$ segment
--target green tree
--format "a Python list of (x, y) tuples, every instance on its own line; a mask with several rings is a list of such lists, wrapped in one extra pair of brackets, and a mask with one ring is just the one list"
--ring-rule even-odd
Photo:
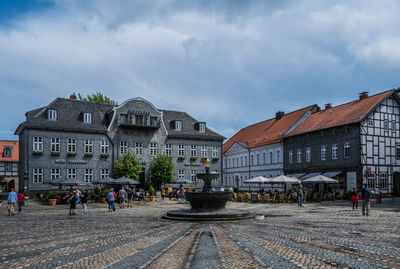
[(115, 101), (106, 96), (99, 92), (97, 92), (86, 96), (86, 97), (78, 93), (78, 96), (79, 100), (86, 101), (90, 101), (103, 103), (112, 104), (117, 104)]
[(174, 165), (171, 157), (169, 156), (163, 155), (159, 155), (151, 162), (150, 167), (150, 180), (154, 186), (158, 189), (160, 189), (161, 184), (166, 184), (172, 181), (174, 177)]
[(136, 158), (136, 156), (131, 153), (128, 153), (123, 156), (122, 160), (116, 160), (114, 166), (114, 176), (117, 178), (122, 177), (126, 177), (132, 179), (138, 180), (140, 174), (142, 170), (141, 166)]

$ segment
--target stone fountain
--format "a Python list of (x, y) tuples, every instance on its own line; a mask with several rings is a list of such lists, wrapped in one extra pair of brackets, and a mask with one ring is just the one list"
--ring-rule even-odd
[(209, 172), (209, 158), (205, 158), (201, 160), (205, 168), (206, 172), (201, 174), (197, 174), (197, 178), (202, 179), (204, 182), (203, 188), (201, 192), (185, 192), (185, 199), (191, 204), (191, 209), (187, 210), (176, 210), (170, 211), (162, 218), (175, 220), (196, 221), (227, 221), (245, 219), (251, 217), (249, 212), (240, 210), (226, 209), (226, 203), (232, 199), (232, 191), (213, 191), (211, 182), (219, 177), (219, 173)]

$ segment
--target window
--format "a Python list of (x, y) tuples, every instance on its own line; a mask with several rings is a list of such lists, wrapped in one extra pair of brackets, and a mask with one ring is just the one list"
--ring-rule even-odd
[(369, 127), (373, 127), (374, 125), (374, 121), (372, 119), (368, 119), (368, 125)]
[(378, 185), (379, 185), (381, 189), (386, 189), (388, 188), (387, 173), (381, 173), (379, 174), (379, 178)]
[(172, 156), (172, 144), (166, 144), (165, 147), (165, 155), (170, 156)]
[(157, 127), (158, 125), (158, 121), (157, 117), (150, 117), (150, 122), (152, 127)]
[(51, 180), (52, 180), (56, 179), (60, 177), (60, 169), (56, 168), (52, 168), (51, 171)]
[(308, 148), (306, 148), (306, 162), (311, 162), (311, 150), (308, 146)]
[(233, 160), (233, 167), (237, 167), (237, 161), (234, 157)]
[(271, 150), (269, 153), (270, 157), (269, 155), (269, 163), (272, 164), (273, 162), (273, 153)]
[(108, 178), (109, 176), (109, 169), (101, 169), (101, 179)]
[(373, 188), (377, 187), (376, 186), (376, 182), (375, 173), (371, 173), (367, 175), (367, 183), (368, 187)]
[(92, 182), (93, 180), (93, 169), (85, 169), (85, 182)]
[(389, 130), (389, 125), (388, 120), (384, 120), (384, 130), (387, 131)]
[(266, 154), (267, 153), (263, 152), (263, 164), (266, 164)]
[(92, 114), (90, 113), (85, 112), (84, 114), (83, 112), (83, 119), (84, 123), (92, 123)]
[(136, 142), (135, 145), (135, 151), (136, 155), (142, 155), (143, 153), (143, 147), (141, 142)]
[(41, 137), (33, 137), (33, 151), (38, 151), (42, 152), (43, 150), (43, 138)]
[(184, 170), (178, 170), (178, 177), (179, 179), (183, 179), (184, 177)]
[(219, 149), (217, 146), (213, 146), (212, 149), (212, 158), (218, 158), (219, 154), (218, 155)]
[(206, 127), (205, 123), (200, 123), (199, 126), (199, 131), (201, 132), (205, 132), (206, 131)]
[(277, 153), (277, 161), (279, 164), (280, 160), (280, 150), (278, 150)]
[(135, 124), (138, 125), (144, 125), (144, 120), (143, 115), (135, 115)]
[(190, 156), (192, 157), (196, 157), (197, 155), (197, 147), (195, 145), (191, 145), (190, 152)]
[(178, 155), (181, 156), (185, 156), (185, 146), (183, 145), (178, 145)]
[(293, 162), (293, 151), (291, 151), (293, 150), (289, 151), (288, 160), (288, 161), (291, 165)]
[(51, 138), (51, 152), (60, 152), (60, 138)]
[(240, 160), (240, 166), (243, 166), (243, 157), (241, 155)]
[(228, 159), (228, 167), (231, 168), (231, 159)]
[(392, 121), (392, 129), (391, 127), (392, 131), (392, 132), (396, 132), (396, 122), (394, 121)]
[(332, 159), (334, 160), (338, 159), (338, 154), (337, 150), (338, 148), (337, 144), (333, 144), (335, 145), (332, 145)]
[(258, 157), (260, 157), (258, 153), (256, 155), (256, 165), (259, 165), (260, 163), (260, 158)]
[(191, 170), (190, 174), (190, 178), (193, 183), (196, 179), (196, 173), (197, 175), (196, 170)]
[(5, 168), (4, 168), (6, 172), (11, 172), (13, 167), (12, 163), (5, 163)]
[(67, 148), (68, 152), (76, 152), (76, 140), (74, 139), (68, 139), (67, 142)]
[(103, 141), (105, 140), (101, 141), (101, 154), (108, 154), (109, 152), (109, 142), (107, 141)]
[(67, 178), (76, 178), (76, 169), (67, 169)]
[(51, 120), (55, 120), (53, 121), (57, 120), (57, 111), (55, 110), (48, 110), (48, 119)]
[(326, 146), (324, 145), (325, 146), (321, 146), (321, 160), (326, 160)]
[(8, 147), (6, 145), (3, 149), (3, 154), (1, 155), (5, 158), (10, 158), (12, 155), (12, 147)]
[(245, 159), (245, 166), (249, 165), (248, 164), (248, 158), (246, 154)]
[(302, 157), (302, 153), (301, 149), (297, 149), (297, 163), (301, 163)]
[(345, 143), (344, 146), (344, 158), (350, 158), (350, 143)]
[(127, 122), (127, 115), (123, 114), (121, 114), (120, 117), (120, 124), (126, 124)]
[(156, 156), (157, 154), (157, 143), (152, 142), (151, 144), (150, 142), (149, 150), (149, 154), (152, 156)]
[(42, 183), (43, 181), (43, 169), (39, 168), (33, 168), (33, 183)]
[(237, 157), (236, 160), (236, 167), (240, 166), (239, 165), (239, 157)]
[(93, 153), (93, 140), (85, 140), (85, 153)]
[(207, 148), (206, 146), (201, 146), (201, 157), (207, 157), (208, 153)]
[(252, 154), (250, 157), (250, 165), (254, 165), (254, 157)]
[(400, 159), (400, 143), (396, 143), (396, 159)]
[(127, 154), (128, 150), (128, 145), (127, 141), (120, 141), (120, 154)]
[(177, 120), (176, 122), (175, 120), (175, 130), (180, 131), (182, 131), (182, 122)]

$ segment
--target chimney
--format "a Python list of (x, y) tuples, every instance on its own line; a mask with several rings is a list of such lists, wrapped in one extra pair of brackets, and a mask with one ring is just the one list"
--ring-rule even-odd
[(325, 110), (332, 108), (332, 103), (328, 103), (326, 104), (325, 105)]
[(71, 96), (70, 94), (70, 100), (76, 100), (77, 97), (74, 92)]
[(368, 98), (368, 92), (362, 92), (360, 93), (359, 94), (359, 100), (361, 100), (367, 98)]
[(276, 120), (278, 120), (282, 118), (284, 114), (284, 112), (280, 111), (279, 110), (276, 114)]

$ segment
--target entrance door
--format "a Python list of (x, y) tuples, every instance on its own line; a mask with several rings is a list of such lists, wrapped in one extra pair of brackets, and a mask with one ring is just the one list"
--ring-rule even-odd
[(399, 172), (395, 172), (393, 175), (393, 188), (398, 191), (396, 192), (399, 193), (400, 189), (400, 174)]

